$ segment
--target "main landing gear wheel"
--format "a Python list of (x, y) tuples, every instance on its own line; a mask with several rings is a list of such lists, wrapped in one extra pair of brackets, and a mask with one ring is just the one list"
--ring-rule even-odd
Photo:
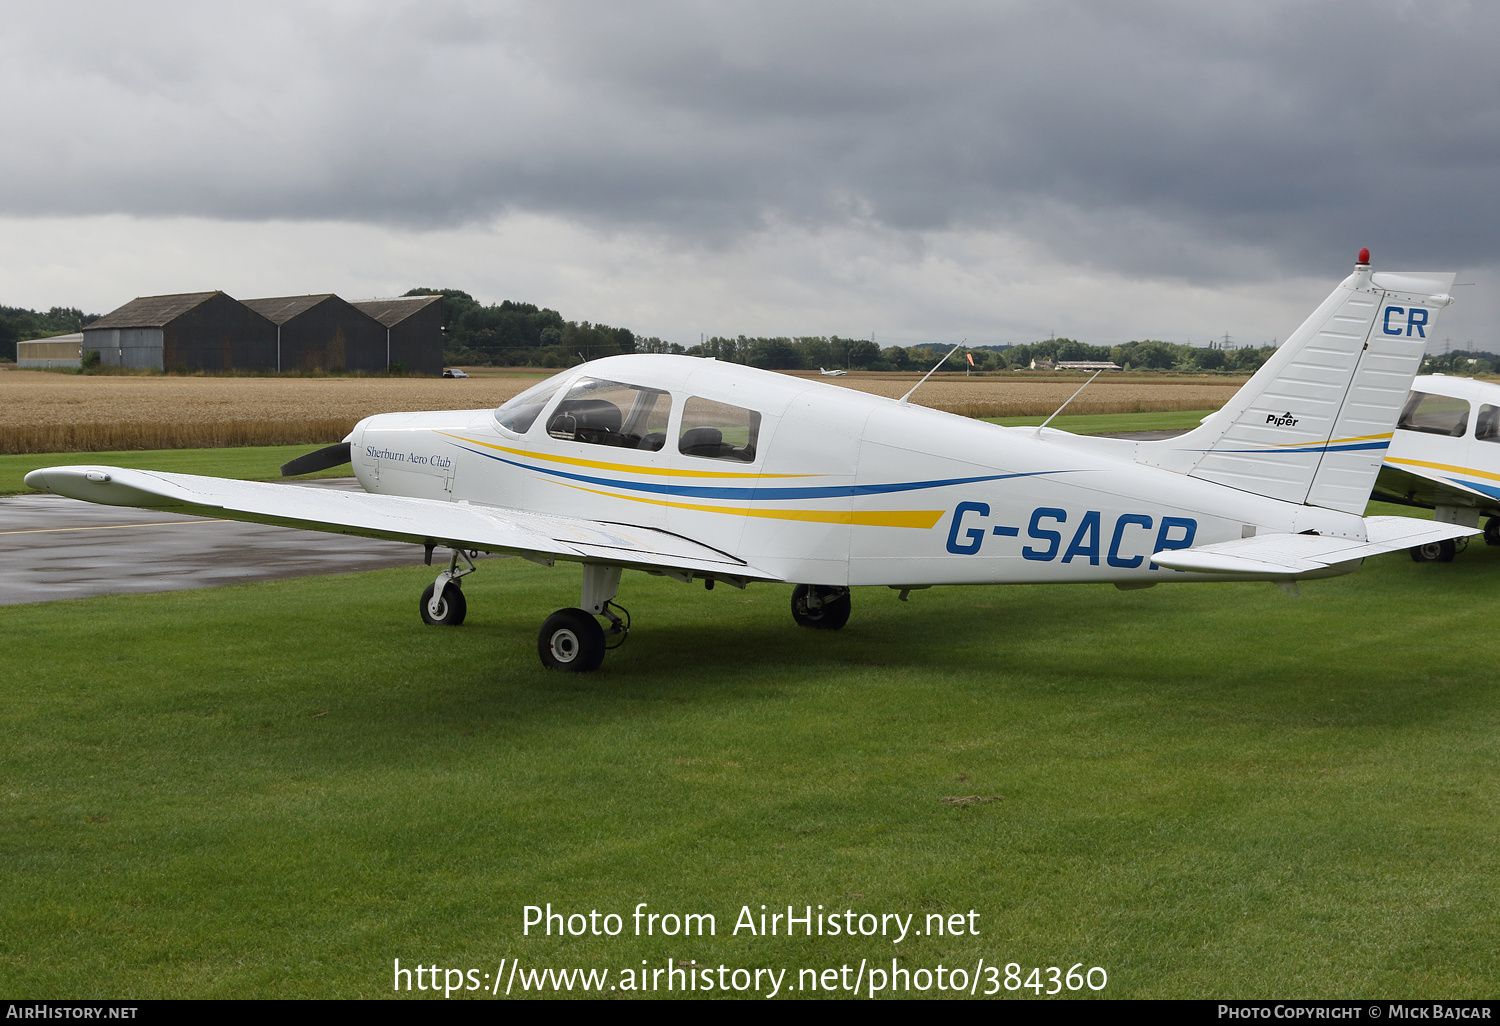
[(548, 669), (576, 672), (593, 672), (601, 666), (606, 650), (606, 637), (597, 620), (586, 611), (576, 608), (565, 608), (555, 612), (544, 622), (538, 637), (538, 652), (542, 662)]
[(1455, 542), (1451, 538), (1436, 542), (1430, 542), (1423, 545), (1413, 547), (1409, 550), (1413, 561), (1421, 563), (1447, 563), (1453, 560), (1456, 550)]
[(791, 601), (792, 616), (799, 626), (823, 630), (839, 630), (847, 624), (851, 610), (851, 600), (848, 588), (798, 585), (794, 589)]
[(432, 601), (435, 591), (435, 584), (429, 584), (422, 593), (418, 609), (425, 624), (432, 625), (457, 626), (463, 624), (466, 614), (466, 601), (461, 589), (456, 581), (445, 582), (441, 598), (434, 605)]
[(1490, 517), (1486, 522), (1484, 529), (1483, 537), (1486, 545), (1495, 546), (1500, 546), (1500, 517)]

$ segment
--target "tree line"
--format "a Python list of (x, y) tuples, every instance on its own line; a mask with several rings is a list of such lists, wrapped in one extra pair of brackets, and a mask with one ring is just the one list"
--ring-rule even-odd
[[(450, 365), (490, 365), (559, 368), (607, 356), (634, 353), (669, 353), (705, 357), (771, 370), (846, 369), (880, 371), (928, 370), (952, 346), (932, 344), (880, 347), (870, 340), (832, 336), (767, 337), (713, 336), (696, 345), (685, 346), (599, 323), (565, 320), (557, 311), (514, 300), (484, 306), (464, 290), (415, 288), (405, 294), (444, 296), (444, 362)], [(966, 347), (947, 358), (943, 370), (958, 370), (970, 366), (966, 354), (972, 354), (976, 371), (999, 371), (1027, 368), (1035, 361), (1109, 361), (1128, 371), (1253, 374), (1275, 351), (1274, 345), (1226, 350), (1149, 339), (1099, 347), (1062, 337), (1019, 345)], [(45, 312), (0, 305), (0, 359), (16, 359), (16, 341), (79, 331), (100, 316), (69, 307), (54, 307)], [(1457, 352), (1426, 357), (1421, 371), (1472, 374), (1500, 371), (1500, 358), (1491, 352)]]
[[(1068, 338), (1053, 338), (1023, 345), (964, 347), (944, 359), (944, 370), (957, 370), (971, 366), (980, 372), (1029, 368), (1034, 361), (1083, 361), (1112, 362), (1126, 370), (1149, 371), (1252, 373), (1276, 350), (1274, 346), (1232, 350), (1210, 349), (1151, 340), (1134, 341), (1114, 346), (1093, 346)], [(638, 351), (673, 352), (776, 370), (848, 369), (878, 371), (927, 371), (953, 347), (940, 344), (880, 347), (870, 340), (834, 336), (782, 337), (736, 337), (714, 337), (694, 346), (666, 345), (652, 339)]]

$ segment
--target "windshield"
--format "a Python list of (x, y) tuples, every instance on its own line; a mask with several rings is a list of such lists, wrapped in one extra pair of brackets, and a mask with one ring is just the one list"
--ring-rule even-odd
[(495, 415), (497, 422), (502, 426), (517, 434), (523, 434), (527, 432), (555, 393), (562, 386), (554, 379), (548, 379), (530, 388), (509, 400), (496, 410)]

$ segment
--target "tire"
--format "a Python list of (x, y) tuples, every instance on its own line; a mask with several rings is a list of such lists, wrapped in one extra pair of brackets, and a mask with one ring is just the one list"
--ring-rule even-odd
[(458, 626), (464, 622), (466, 615), (466, 601), (461, 589), (456, 583), (449, 582), (445, 586), (437, 618), (431, 615), (428, 605), (434, 593), (435, 583), (427, 586), (422, 593), (419, 605), (419, 611), (423, 622), (429, 625)]
[(1450, 539), (1413, 547), (1409, 550), (1413, 561), (1421, 563), (1447, 563), (1453, 560), (1456, 549), (1454, 541)]
[(1485, 524), (1483, 537), (1486, 545), (1495, 546), (1500, 545), (1500, 517), (1489, 517)]
[(544, 623), (538, 636), (538, 654), (546, 669), (573, 672), (593, 672), (601, 666), (606, 650), (606, 642), (604, 632), (595, 618), (584, 610), (576, 608), (566, 608), (553, 613)]
[[(821, 630), (839, 630), (845, 626), (851, 614), (851, 598), (848, 590), (817, 586), (799, 585), (794, 588), (791, 601), (792, 618), (799, 626)], [(822, 601), (818, 609), (810, 609), (808, 603), (809, 593), (816, 587)]]

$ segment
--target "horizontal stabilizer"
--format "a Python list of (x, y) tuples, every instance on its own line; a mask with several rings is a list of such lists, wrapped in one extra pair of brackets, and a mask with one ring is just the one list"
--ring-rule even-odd
[(654, 528), (519, 511), (485, 504), (362, 493), (102, 466), (68, 466), (33, 470), (24, 481), (32, 488), (96, 503), (170, 510), (188, 514), (376, 538), (557, 559), (748, 580), (780, 580), (718, 550)]
[(1153, 563), (1173, 569), (1199, 573), (1294, 577), (1322, 570), (1334, 565), (1425, 544), (1479, 533), (1476, 529), (1397, 516), (1365, 517), (1367, 540), (1305, 534), (1270, 534), (1191, 548), (1159, 552), (1152, 557)]

